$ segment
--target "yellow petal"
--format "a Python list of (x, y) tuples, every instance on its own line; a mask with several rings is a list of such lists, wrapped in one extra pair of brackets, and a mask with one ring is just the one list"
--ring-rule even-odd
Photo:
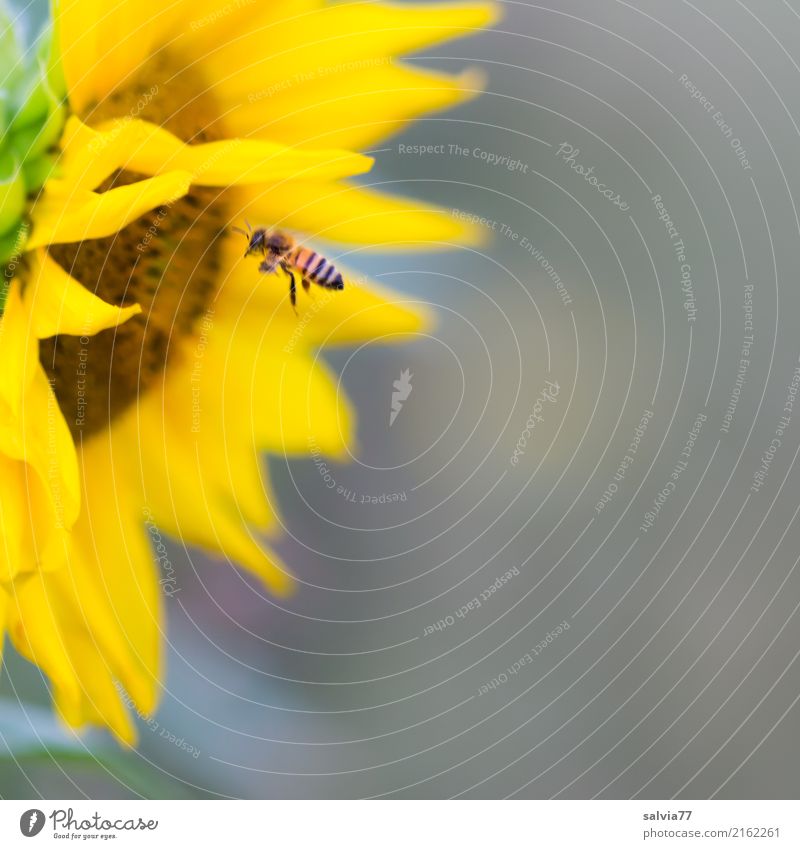
[(362, 150), (399, 131), (413, 118), (432, 111), (450, 108), (480, 92), (483, 87), (483, 76), (473, 71), (454, 76), (418, 69), (386, 59), (379, 64), (347, 70), (321, 74), (311, 69), (293, 84), (273, 92), (269, 87), (249, 94), (245, 102), (240, 97), (225, 105), (225, 125), (236, 135), (255, 135), (289, 144), (332, 146)]
[(132, 129), (130, 118), (120, 121), (106, 131), (100, 132), (83, 123), (78, 117), (73, 115), (68, 118), (63, 131), (60, 144), (62, 152), (58, 162), (61, 179), (77, 190), (91, 190), (96, 188), (117, 169), (124, 165), (128, 154)]
[(256, 426), (259, 443), (273, 452), (283, 455), (307, 456), (313, 448), (332, 458), (346, 458), (348, 448), (355, 452), (354, 437), (355, 413), (336, 377), (322, 361), (296, 355), (287, 357), (280, 363), (274, 358), (262, 357), (259, 361), (259, 380), (269, 379), (270, 383), (259, 383), (275, 387), (276, 396), (261, 404), (257, 395), (253, 399)]
[(38, 338), (42, 339), (61, 334), (84, 335), (93, 335), (103, 330), (115, 327), (141, 312), (139, 304), (124, 308), (112, 306), (96, 296), (73, 278), (41, 248), (36, 254), (29, 276), (25, 297), (30, 306), (33, 331)]
[(239, 413), (238, 419), (225, 422), (216, 407), (221, 403), (222, 390), (215, 386), (213, 373), (207, 369), (203, 375), (203, 387), (199, 403), (202, 407), (196, 418), (182, 391), (175, 392), (180, 377), (184, 376), (183, 386), (189, 385), (187, 374), (178, 372), (171, 376), (172, 388), (163, 395), (156, 393), (142, 400), (136, 421), (118, 425), (117, 444), (133, 444), (132, 439), (140, 446), (140, 466), (137, 471), (143, 482), (144, 500), (162, 534), (169, 534), (186, 542), (227, 554), (227, 538), (218, 536), (219, 524), (225, 522), (238, 533), (248, 537), (255, 528), (274, 531), (276, 523), (273, 511), (274, 499), (260, 473), (259, 458), (250, 429), (252, 425)]
[(246, 218), (253, 222), (308, 234), (312, 239), (366, 245), (368, 250), (407, 250), (434, 249), (467, 243), (477, 245), (487, 241), (488, 231), (464, 220), (466, 216), (432, 206), (421, 201), (389, 195), (367, 188), (339, 183), (293, 183), (275, 186), (244, 187), (231, 194), (231, 220), (240, 221)]
[[(137, 120), (120, 122), (126, 146), (124, 166), (131, 170), (147, 174), (160, 174), (170, 171), (190, 172), (194, 183), (212, 186), (226, 186), (238, 184), (274, 182), (290, 179), (334, 179), (366, 173), (372, 166), (372, 158), (341, 149), (301, 150), (272, 142), (238, 139), (188, 145), (166, 130), (148, 122)], [(101, 128), (109, 135), (114, 133), (114, 124), (104, 124)]]
[(411, 336), (429, 330), (434, 324), (433, 312), (423, 303), (366, 280), (363, 275), (352, 273), (338, 261), (335, 255), (328, 255), (344, 275), (345, 285), (343, 291), (331, 291), (312, 286), (309, 292), (298, 291), (297, 304), (298, 316), (294, 315), (288, 300), (288, 279), (281, 274), (261, 275), (252, 261), (240, 258), (238, 242), (229, 241), (227, 265), (230, 270), (223, 284), (231, 294), (230, 304), (235, 304), (237, 298), (258, 308), (248, 310), (241, 317), (242, 333), (252, 332), (256, 338), (269, 337), (274, 350), (291, 354), (321, 345), (357, 343), (368, 339), (381, 344), (407, 341)]
[(9, 585), (21, 571), (33, 569), (36, 564), (30, 562), (33, 556), (32, 547), (29, 542), (29, 520), (26, 509), (27, 505), (24, 470), (24, 465), (0, 455), (0, 474), (3, 482), (0, 488), (0, 584)]
[[(126, 556), (117, 550), (117, 562), (97, 559), (95, 542), (84, 533), (76, 543), (69, 567), (48, 574), (46, 580), (53, 592), (66, 600), (62, 614), (63, 625), (73, 633), (83, 631), (90, 638), (98, 654), (104, 658), (115, 678), (120, 680), (137, 704), (151, 710), (154, 704), (155, 682), (151, 673), (145, 674), (135, 655), (143, 648), (150, 655), (152, 651), (151, 641), (140, 647), (131, 639), (137, 634), (146, 631), (147, 623), (138, 623), (133, 632), (122, 626), (121, 618), (127, 605), (135, 602), (134, 595), (142, 590), (129, 581), (114, 581), (123, 584), (124, 591), (116, 596), (111, 593), (112, 584), (106, 575), (121, 571), (119, 558)], [(120, 534), (99, 528), (100, 517), (110, 515), (108, 511), (94, 518), (94, 524), (87, 534), (110, 534), (119, 542)], [(150, 629), (155, 635), (159, 635), (158, 624), (150, 621)], [(149, 593), (157, 586), (151, 575)], [(135, 532), (142, 536), (142, 527), (136, 527)], [(137, 547), (137, 554), (144, 554), (141, 547)], [(109, 553), (107, 547), (103, 546), (103, 553)]]
[(0, 401), (6, 405), (11, 416), (15, 417), (19, 415), (24, 395), (32, 381), (38, 365), (38, 345), (31, 329), (28, 312), (20, 294), (18, 285), (12, 284), (8, 291), (4, 310), (0, 323), (0, 390)]
[(63, 563), (69, 536), (45, 486), (37, 475), (31, 473), (31, 469), (23, 463), (0, 455), (0, 472), (4, 484), (0, 490), (0, 584), (8, 586), (20, 577), (39, 571), (51, 571), (60, 568)]
[[(264, 89), (277, 84), (289, 84), (309, 68), (327, 74), (346, 69), (347, 64), (403, 54), (455, 37), (467, 35), (491, 23), (497, 17), (494, 8), (483, 4), (387, 4), (370, 2), (329, 4), (305, 14), (275, 21), (273, 14), (268, 11), (262, 23), (254, 16), (250, 27), (233, 34), (214, 50), (197, 56), (209, 81), (219, 96), (230, 102), (236, 98), (245, 99), (255, 88)], [(369, 66), (363, 72), (370, 73)]]
[(18, 418), (0, 414), (0, 451), (9, 458), (28, 465), (37, 475), (49, 499), (53, 516), (39, 522), (33, 514), (30, 521), (43, 534), (50, 525), (69, 529), (76, 520), (80, 506), (80, 491), (76, 453), (72, 437), (49, 382), (41, 366), (37, 364), (33, 379), (25, 394)]
[[(83, 561), (78, 550), (74, 549), (65, 567), (53, 572), (34, 575), (15, 587), (10, 629), (16, 647), (27, 658), (41, 667), (52, 681), (56, 707), (69, 724), (76, 727), (89, 723), (107, 725), (123, 742), (132, 743), (136, 737), (128, 712), (123, 704), (121, 687), (135, 689), (143, 679), (135, 667), (125, 634), (121, 632), (98, 577), (98, 564), (94, 561)], [(118, 602), (121, 607), (128, 602), (124, 595)]]
[(8, 606), (8, 624), (9, 634), (17, 651), (33, 663), (41, 667), (52, 683), (56, 696), (68, 711), (77, 711), (80, 705), (82, 689), (74, 663), (59, 627), (55, 608), (60, 600), (46, 595), (42, 575), (33, 575), (27, 580), (14, 585)]
[[(200, 440), (189, 441), (183, 431), (176, 431), (172, 423), (163, 420), (164, 414), (153, 415), (153, 404), (149, 399), (143, 399), (137, 433), (141, 450), (141, 466), (139, 470), (143, 483), (144, 500), (161, 534), (169, 534), (187, 544), (200, 546), (254, 572), (276, 593), (285, 594), (291, 588), (291, 579), (288, 572), (271, 552), (263, 548), (248, 525), (235, 499), (236, 487), (225, 483), (226, 471), (237, 468), (234, 461), (228, 466), (218, 441), (216, 455), (202, 451)], [(126, 443), (130, 444), (131, 429), (121, 428), (119, 434), (127, 434)], [(256, 457), (251, 455), (250, 462), (255, 464)]]
[[(36, 529), (41, 547), (54, 542), (51, 532), (72, 525), (77, 517), (80, 502), (76, 456), (70, 432), (51, 387), (39, 362), (38, 342), (33, 331), (29, 305), (23, 302), (16, 285), (9, 290), (0, 328), (0, 356), (4, 365), (0, 379), (0, 451), (10, 459), (29, 466), (35, 471), (50, 501), (53, 516), (31, 516), (30, 521)], [(25, 568), (30, 568), (46, 556), (43, 550), (34, 555), (27, 554)]]
[(30, 385), (24, 391), (19, 410), (14, 415), (4, 404), (0, 404), (0, 491), (0, 583), (8, 584), (20, 574), (37, 570), (58, 568), (63, 558), (68, 528), (75, 522), (80, 506), (76, 457), (70, 433), (42, 369), (37, 362)]
[(175, 42), (175, 51), (195, 57), (205, 56), (220, 45), (257, 26), (264, 26), (271, 22), (296, 18), (323, 5), (323, 0), (283, 0), (279, 3), (256, 3), (243, 0), (222, 4), (217, 0), (198, 0), (191, 5), (191, 16), (184, 16), (176, 30), (180, 33)]
[(355, 414), (334, 373), (322, 360), (303, 350), (289, 354), (277, 347), (271, 328), (265, 327), (260, 308), (251, 305), (249, 312), (228, 320), (221, 311), (218, 321), (220, 338), (228, 340), (225, 351), (210, 352), (207, 377), (210, 384), (220, 388), (219, 395), (208, 400), (219, 412), (226, 433), (233, 435), (246, 422), (248, 443), (276, 454), (308, 456), (311, 446), (330, 457), (344, 457), (348, 446), (353, 449)]
[(177, 171), (109, 190), (101, 194), (85, 191), (73, 191), (71, 186), (59, 180), (51, 180), (46, 184), (43, 195), (35, 204), (32, 211), (34, 227), (27, 245), (28, 249), (61, 243), (77, 242), (111, 235), (148, 211), (160, 205), (168, 205), (187, 193), (191, 185), (191, 174)]
[(272, 593), (284, 597), (290, 594), (294, 588), (294, 582), (290, 572), (275, 554), (269, 550), (247, 529), (227, 515), (218, 516), (213, 532), (218, 543), (207, 545), (210, 549), (232, 563), (250, 571), (264, 583)]
[(113, 615), (121, 638), (128, 647), (135, 668), (129, 668), (124, 684), (141, 712), (153, 713), (160, 683), (163, 677), (161, 648), (163, 611), (158, 563), (164, 564), (163, 553), (153, 549), (145, 525), (148, 516), (129, 464), (120, 464), (120, 452), (130, 452), (127, 447), (99, 437), (82, 445), (82, 459), (85, 508), (74, 529), (75, 547), (82, 553), (84, 561), (95, 565), (82, 575), (82, 580), (94, 583)]
[(70, 725), (79, 726), (89, 723), (108, 725), (123, 742), (132, 743), (135, 735), (123, 698), (122, 686), (142, 713), (153, 712), (161, 678), (161, 605), (153, 554), (148, 545), (141, 514), (141, 496), (137, 494), (133, 478), (128, 477), (124, 486), (119, 485), (108, 439), (96, 438), (84, 444), (82, 461), (87, 507), (74, 527), (63, 567), (48, 574), (36, 575), (13, 587), (18, 607), (12, 633), (21, 652), (44, 669), (53, 682), (57, 708)]
[[(175, 365), (168, 377), (164, 393), (154, 392), (141, 400), (136, 419), (117, 426), (117, 445), (138, 444), (141, 450), (141, 468), (134, 472), (144, 480), (147, 504), (154, 514), (163, 517), (168, 511), (175, 515), (165, 527), (166, 531), (174, 535), (178, 526), (212, 522), (217, 514), (226, 513), (236, 517), (246, 525), (264, 531), (274, 531), (277, 525), (273, 507), (275, 500), (262, 477), (251, 422), (240, 412), (226, 420), (220, 409), (228, 389), (219, 383), (210, 352), (196, 376), (194, 361)], [(176, 498), (175, 492), (186, 493), (191, 491), (203, 494), (204, 511), (199, 512), (197, 499)], [(232, 391), (242, 388), (237, 384)]]
[(127, 702), (123, 702), (124, 694), (111, 669), (99, 666), (106, 660), (100, 652), (92, 653), (87, 644), (85, 651), (78, 657), (77, 669), (83, 686), (83, 695), (81, 710), (76, 719), (71, 721), (63, 708), (61, 699), (57, 695), (55, 705), (57, 709), (68, 722), (76, 728), (91, 724), (109, 729), (123, 746), (133, 747), (137, 744), (138, 737)]
[[(59, 624), (59, 632), (79, 686), (79, 697), (76, 703), (70, 694), (58, 686), (54, 687), (54, 706), (66, 723), (76, 729), (91, 725), (108, 728), (122, 745), (133, 746), (137, 742), (137, 736), (127, 704), (123, 702), (122, 685), (117, 678), (117, 673), (91, 634), (66, 617)], [(34, 660), (49, 673), (47, 667)]]
[(167, 41), (168, 35), (189, 10), (186, 4), (178, 2), (150, 0), (54, 0), (54, 18), (59, 36), (61, 59), (72, 109), (83, 115), (150, 60), (153, 53)]

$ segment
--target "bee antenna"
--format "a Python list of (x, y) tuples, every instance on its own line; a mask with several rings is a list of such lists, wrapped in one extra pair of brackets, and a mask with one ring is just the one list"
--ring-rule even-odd
[(252, 226), (246, 218), (245, 221), (245, 222), (249, 232), (252, 232), (253, 229)]
[(249, 233), (247, 232), (243, 229), (237, 226), (233, 226), (231, 229), (235, 232), (239, 233), (243, 235), (247, 238), (249, 239)]

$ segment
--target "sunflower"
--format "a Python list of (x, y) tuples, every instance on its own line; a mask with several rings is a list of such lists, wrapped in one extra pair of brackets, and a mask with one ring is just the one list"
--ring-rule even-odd
[(0, 327), (0, 635), (6, 630), (18, 651), (45, 671), (57, 712), (71, 726), (104, 725), (126, 744), (136, 740), (129, 706), (142, 715), (155, 711), (162, 674), (163, 597), (175, 591), (158, 568), (168, 564), (162, 534), (202, 548), (257, 575), (275, 595), (291, 590), (290, 574), (268, 546), (281, 529), (258, 458), (261, 451), (304, 456), (310, 448), (342, 457), (355, 428), (353, 412), (314, 351), (321, 346), (411, 335), (427, 322), (418, 308), (346, 274), (345, 291), (300, 297), (296, 316), (282, 275), (260, 275), (231, 226), (248, 220), (301, 235), (303, 241), (390, 249), (448, 244), (473, 237), (450, 215), (417, 202), (379, 194), (350, 179), (369, 171), (373, 160), (360, 153), (422, 113), (455, 105), (480, 89), (475, 75), (448, 76), (398, 61), (397, 56), (485, 27), (494, 13), (485, 5), (398, 5), (354, 3), (150, 0), (62, 0), (52, 7), (53, 38), (41, 34), (35, 50), (13, 52), (7, 24), (0, 45), (12, 61), (5, 73), (0, 164), (0, 259), (5, 269)]

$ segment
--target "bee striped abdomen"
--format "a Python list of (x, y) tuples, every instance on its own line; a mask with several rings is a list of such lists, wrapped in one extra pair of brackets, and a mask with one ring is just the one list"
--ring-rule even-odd
[(304, 279), (326, 288), (337, 289), (342, 289), (344, 285), (343, 278), (334, 265), (323, 256), (312, 250), (300, 247), (296, 249), (291, 259), (292, 264), (303, 273)]

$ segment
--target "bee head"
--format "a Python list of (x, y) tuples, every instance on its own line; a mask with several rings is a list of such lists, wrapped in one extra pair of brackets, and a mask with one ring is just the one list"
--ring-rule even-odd
[(242, 234), (248, 241), (248, 247), (243, 257), (248, 257), (251, 253), (264, 252), (264, 240), (266, 232), (262, 227), (254, 231), (249, 222), (245, 221), (247, 227), (247, 231), (237, 226), (232, 227), (233, 231)]
[(248, 246), (244, 255), (246, 257), (252, 254), (282, 256), (290, 251), (294, 243), (293, 239), (288, 235), (280, 231), (272, 231), (262, 228), (252, 229), (248, 222), (248, 231), (238, 227), (231, 228), (236, 232), (240, 233), (248, 239)]
[(255, 253), (264, 253), (266, 249), (266, 232), (263, 228), (259, 228), (252, 232), (252, 233), (249, 237), (249, 241), (247, 249), (245, 253), (245, 257)]

